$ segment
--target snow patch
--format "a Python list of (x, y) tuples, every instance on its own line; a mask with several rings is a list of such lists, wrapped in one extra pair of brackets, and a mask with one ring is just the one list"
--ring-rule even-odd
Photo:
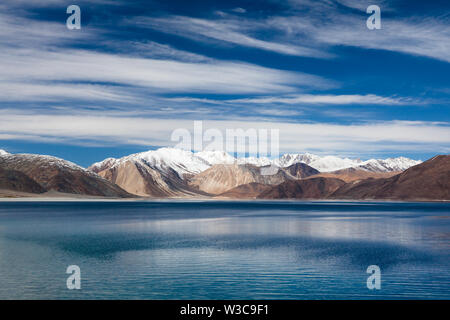
[(212, 165), (221, 164), (231, 164), (235, 163), (236, 159), (234, 157), (227, 153), (223, 151), (202, 151), (194, 154), (195, 156), (204, 160), (212, 166)]
[(255, 157), (249, 157), (245, 158), (241, 158), (237, 159), (237, 163), (240, 164), (250, 164), (259, 167), (268, 166), (274, 163), (273, 162), (273, 161), (266, 157), (257, 158)]

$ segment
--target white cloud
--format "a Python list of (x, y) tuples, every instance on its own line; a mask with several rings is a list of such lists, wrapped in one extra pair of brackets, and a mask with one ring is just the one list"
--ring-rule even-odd
[(247, 11), (246, 9), (239, 7), (232, 9), (231, 11), (238, 13), (246, 13)]
[[(9, 82), (53, 81), (92, 82), (113, 83), (147, 88), (155, 92), (190, 92), (213, 93), (242, 93), (287, 92), (294, 91), (296, 86), (319, 88), (331, 86), (331, 82), (316, 76), (261, 67), (244, 63), (214, 61), (210, 63), (192, 63), (167, 60), (136, 58), (125, 56), (78, 50), (66, 50), (57, 52), (41, 51), (36, 50), (32, 55), (28, 52), (4, 50), (0, 53), (0, 67), (3, 71), (0, 75), (0, 81)], [(0, 96), (4, 96), (7, 92), (1, 92)]]
[(214, 62), (214, 59), (201, 55), (182, 50), (179, 50), (171, 46), (153, 41), (141, 41), (143, 42), (132, 41), (116, 42), (110, 41), (102, 43), (107, 47), (112, 48), (121, 54), (125, 54), (133, 56), (155, 59), (169, 60), (173, 60), (187, 62), (202, 62), (209, 63)]
[(369, 49), (386, 50), (419, 56), (423, 56), (440, 60), (450, 62), (450, 27), (450, 16), (435, 17), (412, 16), (407, 18), (401, 17), (388, 17), (383, 15), (383, 12), (394, 10), (388, 7), (382, 7), (381, 30), (369, 30), (366, 26), (367, 15), (363, 9), (360, 14), (348, 12), (344, 13), (339, 11), (332, 5), (321, 5), (319, 9), (302, 16), (295, 15), (283, 17), (272, 17), (265, 23), (275, 29), (283, 30), (290, 39), (292, 44), (303, 43), (308, 40), (321, 47), (342, 46), (351, 46)]
[[(421, 99), (409, 97), (402, 97), (394, 96), (388, 97), (371, 94), (367, 94), (363, 95), (359, 94), (335, 95), (327, 94), (297, 94), (295, 95), (267, 96), (260, 96), (248, 98), (232, 99), (226, 99), (220, 100), (203, 98), (187, 97), (165, 98), (166, 101), (178, 103), (186, 103), (206, 105), (211, 105), (227, 107), (233, 106), (254, 107), (255, 113), (263, 106), (271, 107), (258, 113), (270, 115), (269, 109), (274, 111), (273, 115), (294, 115), (293, 110), (288, 110), (284, 107), (309, 106), (341, 106), (358, 104), (359, 105), (401, 106), (412, 106), (425, 105), (436, 101), (429, 99)], [(335, 116), (339, 116), (336, 110), (327, 110), (325, 109), (320, 111), (335, 112)], [(344, 113), (343, 117), (348, 117), (348, 113)]]
[(50, 50), (56, 50), (61, 46), (71, 43), (72, 44), (76, 43), (92, 41), (99, 30), (95, 28), (87, 28), (75, 31), (69, 31), (66, 26), (63, 19), (61, 23), (45, 21), (39, 21), (15, 15), (0, 13), (0, 48), (4, 49), (28, 49), (31, 54), (34, 48), (47, 48)]
[[(450, 144), (450, 127), (448, 123), (386, 121), (367, 124), (343, 125), (319, 123), (256, 122), (232, 121), (204, 121), (204, 129), (216, 128), (225, 133), (225, 129), (247, 128), (262, 129), (280, 129), (280, 152), (291, 152), (321, 150), (328, 153), (341, 154), (357, 153), (361, 154), (374, 153), (386, 151), (433, 152), (448, 152)], [(175, 145), (170, 140), (172, 131), (179, 128), (185, 128), (192, 131), (193, 121), (187, 120), (100, 116), (96, 115), (70, 115), (20, 114), (12, 112), (7, 112), (0, 119), (0, 139), (23, 137), (35, 140), (44, 140), (53, 139), (75, 144), (81, 141), (88, 141), (117, 144), (135, 144), (159, 146)]]
[(377, 32), (371, 32), (363, 27), (359, 26), (355, 20), (352, 25), (344, 26), (338, 30), (329, 29), (317, 31), (316, 38), (321, 41), (337, 45), (345, 45), (361, 47), (371, 49), (377, 49), (400, 52), (413, 55), (424, 56), (450, 62), (450, 34), (449, 21), (442, 21), (435, 19), (386, 19), (382, 20), (382, 29)]
[(301, 56), (310, 56), (324, 58), (329, 58), (331, 55), (321, 50), (299, 44), (295, 45), (287, 42), (268, 41), (259, 39), (250, 35), (251, 31), (260, 29), (265, 27), (263, 23), (255, 21), (237, 19), (233, 17), (217, 21), (179, 16), (173, 16), (166, 18), (160, 18), (138, 17), (129, 20), (128, 23), (142, 27), (152, 28), (162, 32), (169, 33), (197, 40), (213, 40), (275, 52), (288, 55)]
[(230, 103), (243, 103), (266, 104), (280, 103), (281, 104), (307, 104), (312, 105), (316, 104), (333, 105), (341, 105), (358, 104), (367, 105), (371, 104), (380, 105), (401, 105), (422, 104), (425, 102), (417, 99), (403, 97), (385, 97), (372, 94), (361, 95), (357, 94), (344, 95), (302, 94), (303, 95), (298, 95), (283, 97), (265, 97), (241, 99), (229, 100)]
[(35, 102), (67, 101), (69, 99), (96, 101), (107, 101), (135, 103), (142, 101), (135, 96), (131, 96), (124, 89), (113, 88), (101, 85), (69, 84), (14, 82), (6, 81), (0, 81), (0, 99), (4, 102), (12, 101)]

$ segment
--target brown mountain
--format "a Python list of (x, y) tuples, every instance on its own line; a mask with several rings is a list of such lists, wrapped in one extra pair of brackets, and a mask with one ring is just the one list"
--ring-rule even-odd
[(295, 179), (292, 175), (280, 169), (273, 174), (267, 175), (262, 174), (265, 168), (247, 164), (243, 165), (233, 164), (218, 164), (196, 175), (189, 180), (189, 185), (202, 191), (211, 194), (217, 195), (222, 194), (227, 191), (241, 185), (252, 183), (275, 185), (285, 181)]
[(356, 168), (346, 168), (348, 169), (343, 169), (335, 171), (315, 174), (308, 177), (309, 178), (323, 177), (326, 178), (335, 178), (340, 179), (346, 182), (350, 182), (358, 180), (362, 180), (370, 178), (388, 178), (395, 175), (399, 174), (401, 172), (376, 172), (364, 170)]
[(288, 172), (289, 174), (298, 179), (302, 179), (311, 176), (318, 174), (320, 174), (321, 173), (317, 170), (304, 163), (295, 163), (288, 167), (282, 169)]
[(113, 161), (96, 170), (100, 176), (117, 185), (128, 192), (135, 195), (153, 197), (180, 197), (206, 195), (204, 192), (200, 192), (190, 187), (185, 180), (180, 177), (177, 172), (170, 168), (164, 171), (159, 170), (150, 166), (142, 160), (128, 160), (120, 162)]
[[(51, 190), (64, 193), (95, 196), (116, 197), (128, 197), (132, 196), (116, 185), (102, 178), (96, 174), (65, 160), (49, 156), (25, 154), (9, 154), (0, 156), (0, 168), (7, 171), (8, 179), (11, 186), (18, 188), (23, 183), (29, 186), (23, 185), (24, 189), (34, 189), (39, 192), (43, 192), (29, 180), (24, 179), (23, 174), (38, 184), (45, 190), (49, 191)], [(12, 183), (13, 179), (17, 179), (24, 182)], [(10, 176), (16, 172), (21, 172), (14, 178)]]
[(263, 184), (254, 182), (242, 185), (241, 185), (227, 191), (217, 196), (219, 198), (242, 199), (254, 199), (260, 194), (268, 190), (272, 189), (272, 185)]
[(0, 190), (7, 190), (21, 192), (30, 193), (34, 193), (39, 194), (48, 191), (35, 181), (23, 173), (19, 171), (13, 170), (7, 170), (0, 167)]
[(345, 182), (339, 179), (318, 177), (319, 178), (312, 178), (308, 179), (287, 181), (275, 186), (268, 190), (264, 191), (256, 197), (259, 199), (323, 199), (327, 197), (345, 184)]
[(427, 161), (412, 167), (399, 174), (389, 178), (379, 179), (373, 179), (373, 178), (346, 184), (331, 195), (332, 198), (347, 199), (379, 199), (402, 200), (450, 200), (450, 155), (439, 155)]

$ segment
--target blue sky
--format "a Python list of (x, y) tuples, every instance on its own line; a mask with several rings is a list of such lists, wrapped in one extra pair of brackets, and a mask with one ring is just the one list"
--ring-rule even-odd
[[(6, 0), (0, 4), (0, 147), (14, 153), (19, 152), (49, 154), (65, 158), (85, 166), (111, 156), (115, 157), (174, 144), (170, 139), (172, 130), (180, 128), (192, 129), (194, 120), (203, 120), (206, 127), (222, 130), (229, 128), (275, 128), (280, 130), (280, 152), (308, 152), (363, 158), (401, 156), (423, 159), (450, 151), (450, 3), (446, 1), (361, 1), (357, 0), (223, 1), (64, 1)], [(66, 9), (72, 3), (81, 7), (81, 30), (68, 30)], [(381, 30), (368, 30), (366, 8), (373, 3), (381, 8)]]

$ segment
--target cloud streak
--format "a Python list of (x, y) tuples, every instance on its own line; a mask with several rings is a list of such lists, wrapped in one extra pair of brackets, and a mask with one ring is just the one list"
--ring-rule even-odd
[[(368, 16), (365, 12), (366, 5), (361, 9), (361, 4), (357, 4), (353, 1), (346, 1), (361, 10), (360, 14), (339, 11), (334, 3), (330, 3), (320, 6), (318, 10), (313, 10), (306, 16), (300, 16), (296, 15), (271, 17), (266, 23), (274, 28), (284, 31), (291, 39), (293, 44), (305, 41), (305, 37), (317, 45), (328, 46), (349, 46), (367, 49), (384, 50), (417, 56), (421, 56), (450, 62), (450, 16), (446, 15), (438, 17), (428, 17), (418, 16), (404, 17), (396, 15), (394, 8), (381, 6), (382, 18), (382, 26), (380, 30), (369, 30), (366, 26), (366, 20)], [(387, 11), (392, 15), (387, 17), (382, 14)]]
[(340, 95), (306, 94), (301, 94), (301, 95), (269, 97), (248, 98), (228, 100), (227, 103), (236, 103), (267, 104), (284, 104), (293, 105), (297, 104), (318, 105), (349, 105), (353, 104), (368, 105), (391, 105), (395, 106), (400, 105), (420, 105), (425, 103), (425, 101), (417, 99), (405, 97), (385, 97), (372, 94), (362, 95), (358, 94)]
[(164, 18), (137, 17), (129, 20), (128, 23), (142, 27), (155, 29), (162, 32), (169, 33), (201, 41), (208, 41), (215, 40), (221, 42), (265, 50), (287, 55), (327, 58), (331, 57), (331, 55), (320, 50), (311, 47), (258, 39), (250, 35), (251, 31), (264, 28), (264, 25), (254, 21), (253, 22), (232, 17), (218, 21), (194, 18), (182, 16), (173, 16)]
[[(284, 71), (251, 65), (252, 64), (215, 61), (211, 63), (192, 63), (167, 60), (135, 58), (131, 57), (79, 50), (66, 50), (57, 52), (35, 51), (32, 55), (18, 51), (3, 50), (0, 54), (1, 81), (29, 82), (34, 81), (87, 82), (112, 83), (147, 88), (154, 91), (179, 92), (224, 93), (261, 93), (269, 91), (276, 92), (292, 92), (297, 87), (311, 88), (330, 87), (332, 82), (316, 76), (295, 72)], [(3, 92), (1, 96), (7, 94)]]
[[(346, 153), (365, 154), (384, 151), (405, 150), (411, 151), (419, 147), (423, 150), (438, 152), (448, 152), (450, 143), (450, 127), (446, 124), (427, 122), (388, 121), (362, 124), (341, 125), (335, 124), (312, 123), (263, 122), (232, 121), (204, 121), (204, 129), (213, 128), (220, 130), (225, 135), (225, 129), (249, 128), (260, 129), (280, 129), (280, 150), (284, 152), (313, 151), (320, 150), (330, 153), (342, 154)], [(192, 131), (194, 121), (170, 119), (152, 119), (129, 117), (119, 117), (88, 115), (53, 115), (37, 114), (31, 115), (25, 114), (9, 113), (0, 119), (0, 139), (23, 137), (37, 141), (59, 140), (67, 144), (75, 144), (89, 141), (93, 143), (130, 144), (136, 144), (150, 146), (161, 146), (176, 145), (170, 139), (172, 131), (179, 128), (185, 128)]]

